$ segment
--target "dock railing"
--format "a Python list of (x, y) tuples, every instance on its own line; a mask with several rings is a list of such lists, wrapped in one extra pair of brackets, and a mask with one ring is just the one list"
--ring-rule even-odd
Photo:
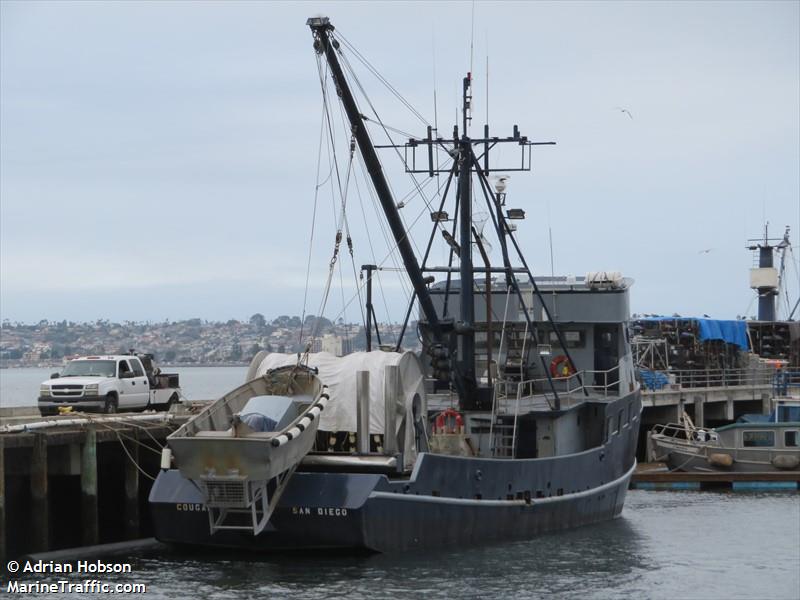
[(772, 381), (773, 391), (774, 396), (783, 398), (800, 396), (800, 370), (781, 370), (775, 371)]
[[(671, 391), (685, 389), (771, 386), (775, 387), (777, 374), (773, 365), (760, 365), (757, 367), (721, 369), (671, 370), (656, 371), (649, 369), (639, 369), (643, 390), (650, 392)], [(800, 388), (800, 372), (796, 372), (791, 380), (794, 386)], [(787, 379), (787, 388), (790, 383)]]

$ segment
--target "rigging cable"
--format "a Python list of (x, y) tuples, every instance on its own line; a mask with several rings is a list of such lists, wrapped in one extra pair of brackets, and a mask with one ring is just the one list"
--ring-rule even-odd
[[(325, 126), (325, 107), (323, 104), (323, 109), (321, 117), (316, 174), (316, 183), (314, 193), (314, 198), (308, 256), (301, 322), (298, 344), (302, 345), (309, 288), (314, 239), (318, 204), (319, 190), (330, 178), (332, 174), (332, 167), (330, 170), (324, 182), (319, 181)], [(318, 70), (321, 68), (320, 61), (318, 57)]]
[[(356, 186), (356, 190), (364, 221), (364, 228), (371, 251), (374, 263), (377, 264), (370, 234), (369, 235), (370, 228), (365, 215), (363, 205), (363, 201), (358, 183), (358, 178), (354, 176), (353, 180)], [(362, 287), (359, 283), (360, 278), (358, 276), (354, 257), (351, 250), (351, 258), (356, 289), (356, 294), (359, 300), (359, 307), (362, 317), (362, 323), (366, 329), (366, 318), (364, 312), (364, 304), (361, 295)], [(377, 203), (368, 182), (366, 188), (370, 194), (373, 203), (373, 207), (378, 217), (378, 222), (385, 241), (388, 248), (391, 248), (391, 243), (382, 218), (377, 207)], [(376, 273), (379, 286), (381, 290), (381, 295), (387, 315), (391, 314), (388, 307), (382, 281), (378, 273)], [(358, 156), (354, 157), (360, 168), (365, 181), (368, 179), (365, 166)], [(349, 127), (348, 119), (340, 102), (340, 115), (345, 128)], [(402, 279), (400, 280), (403, 291), (407, 297), (408, 293), (405, 283)], [(346, 303), (343, 295), (343, 312), (350, 303)], [(397, 258), (392, 254), (392, 261), (396, 264)]]
[(352, 145), (344, 189), (343, 189), (336, 150), (334, 130), (330, 115), (330, 106), (328, 102), (327, 85), (327, 77), (321, 66), (321, 58), (317, 55), (318, 70), (323, 97), (324, 116), (327, 127), (330, 152), (329, 157), (332, 161), (335, 172), (341, 200), (341, 211), (337, 219), (333, 186), (331, 188), (332, 198), (334, 206), (334, 216), (337, 220), (337, 231), (334, 246), (333, 254), (329, 263), (329, 271), (319, 309), (316, 321), (305, 350), (306, 354), (310, 351), (313, 341), (318, 335), (324, 313), (329, 296), (333, 276), (342, 238), (342, 230), (345, 219), (347, 188), (350, 177), (353, 157)]
[[(344, 65), (350, 74), (355, 84), (372, 111), (399, 159), (405, 164), (405, 162), (397, 147), (388, 131), (386, 126), (375, 108), (346, 56), (340, 52), (340, 56)], [(418, 193), (424, 199), (429, 211), (431, 210), (430, 203), (426, 196), (422, 192), (419, 183), (412, 173), (408, 173)], [(419, 250), (413, 238), (409, 237), (409, 239), (416, 249), (419, 254)], [(412, 107), (408, 105), (411, 110), (416, 114), (418, 114), (416, 110)], [(392, 190), (393, 196), (397, 196)]]
[[(349, 72), (355, 83), (375, 115), (386, 136), (390, 141), (398, 157), (403, 161), (403, 158), (393, 141), (386, 125), (382, 121), (365, 91), (347, 58), (339, 51), (343, 63)], [(339, 35), (338, 36), (353, 53), (391, 92), (396, 95), (406, 107), (426, 124), (428, 122), (401, 96), (375, 68), (364, 59), (356, 49)], [(415, 188), (406, 197), (412, 196), (414, 192), (422, 197), (428, 211), (432, 210), (431, 209), (430, 201), (422, 191), (423, 187), (411, 173), (410, 175)], [(394, 251), (396, 248), (396, 241), (393, 247), (387, 237), (382, 220), (378, 220), (387, 243), (390, 247), (389, 255), (378, 265), (382, 266), (390, 257), (394, 263), (397, 264), (394, 255)], [(402, 216), (406, 230), (406, 237), (425, 211), (424, 210), (408, 225)], [(375, 206), (375, 200), (371, 188), (367, 186), (369, 192)], [(406, 291), (406, 282), (401, 278), (401, 284)], [(440, 193), (441, 185), (437, 185), (437, 194)], [(412, 237), (408, 239), (416, 246), (416, 244)], [(372, 120), (362, 115), (365, 121)], [(443, 226), (439, 223), (436, 224), (443, 230)], [(438, 163), (438, 147), (436, 147), (437, 151), (437, 165)], [(379, 285), (382, 287), (381, 281), (379, 276)], [(358, 191), (358, 183), (356, 178), (356, 186)], [(363, 202), (362, 205), (362, 216), (364, 216), (363, 209)], [(364, 168), (359, 161), (362, 171)], [(374, 248), (371, 249), (374, 257)], [(358, 290), (360, 297), (360, 286)], [(384, 295), (384, 304), (385, 302), (385, 293)], [(345, 306), (349, 305), (349, 301)], [(416, 251), (419, 252), (419, 247)]]
[[(397, 248), (396, 243), (389, 251), (381, 262), (375, 261), (377, 266), (379, 270), (383, 270), (383, 265), (393, 257), (394, 253)], [(412, 228), (425, 213), (422, 210), (415, 218), (412, 222)], [(347, 303), (346, 306), (348, 306), (356, 299), (357, 295), (354, 294)], [(338, 318), (341, 314), (341, 313), (335, 317)], [(361, 283), (362, 288), (365, 284)], [(406, 269), (400, 269), (404, 271)]]
[[(377, 112), (367, 96), (358, 78), (346, 57), (339, 51), (341, 62), (346, 68), (350, 76), (355, 82), (357, 86), (377, 117)], [(377, 202), (370, 186), (367, 183), (367, 188), (373, 203), (373, 207), (378, 217), (378, 222), (387, 245), (391, 252), (392, 245), (389, 234), (386, 231), (386, 227), (380, 214)], [(409, 294), (407, 286), (407, 282), (401, 278), (400, 283), (407, 298)], [(379, 282), (385, 305), (386, 303), (385, 298), (386, 298), (381, 281), (380, 276), (377, 277)], [(364, 165), (359, 163), (364, 174), (365, 180), (368, 180)], [(384, 132), (389, 140), (393, 143), (391, 137), (384, 127)], [(392, 262), (397, 266), (397, 260), (395, 256), (391, 256)], [(393, 198), (397, 196), (392, 189)], [(387, 185), (391, 188), (391, 183), (387, 181)], [(378, 122), (383, 125), (378, 116)], [(412, 244), (415, 240), (411, 239)], [(370, 229), (366, 227), (367, 231)]]
[(376, 76), (380, 82), (384, 84), (387, 89), (404, 105), (426, 126), (430, 124), (414, 107), (411, 103), (407, 101), (397, 89), (393, 87), (367, 59), (342, 35), (340, 31), (337, 31), (335, 38), (340, 40), (366, 68)]
[[(348, 163), (344, 187), (339, 186), (341, 201), (341, 206), (338, 218), (336, 234), (333, 253), (329, 263), (329, 271), (323, 293), (323, 296), (318, 313), (318, 317), (322, 317), (326, 308), (335, 269), (346, 223), (346, 208), (347, 192), (351, 175), (354, 149), (354, 140), (351, 145), (350, 157)], [(318, 318), (311, 336), (313, 340), (318, 337), (320, 326), (322, 321)], [(349, 247), (352, 249), (352, 242), (348, 232), (346, 239)], [(334, 150), (334, 161), (337, 161)], [(337, 168), (337, 179), (338, 177), (338, 166)], [(343, 312), (346, 308), (347, 307), (343, 307)]]

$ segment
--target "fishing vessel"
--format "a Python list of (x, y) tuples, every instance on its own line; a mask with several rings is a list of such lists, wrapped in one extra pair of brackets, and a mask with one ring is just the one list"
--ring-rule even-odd
[[(515, 233), (524, 210), (506, 207), (507, 173), (530, 170), (532, 147), (551, 143), (531, 141), (514, 125), (510, 136), (491, 135), (487, 124), (476, 138), (469, 134), (472, 117), (472, 75), (463, 78), (460, 123), (445, 137), (430, 125), (422, 137), (376, 146), (371, 133), (388, 129), (376, 114), (363, 114), (352, 89), (363, 91), (347, 56), (360, 56), (325, 16), (308, 19), (321, 76), (331, 77), (334, 95), (322, 90), (326, 106), (338, 100), (347, 121), (350, 159), (364, 166), (412, 291), (401, 333), (393, 344), (381, 343), (372, 298), (372, 283), (382, 264), (364, 265), (366, 351), (341, 357), (307, 351), (299, 354), (258, 354), (252, 361), (245, 386), (300, 368), (312, 373), (327, 390), (326, 406), (314, 418), (313, 444), (283, 471), (255, 471), (258, 455), (248, 456), (246, 474), (235, 429), (245, 407), (224, 402), (213, 405), (171, 436), (149, 498), (157, 538), (168, 543), (264, 551), (337, 548), (381, 552), (514, 540), (611, 519), (620, 514), (634, 467), (641, 408), (628, 334), (630, 280), (615, 272), (597, 271), (582, 277), (534, 277)], [(409, 176), (445, 180), (429, 209), (431, 231), (420, 261), (378, 155), (380, 147), (401, 158)], [(416, 307), (420, 353), (403, 351), (403, 339)], [(443, 238), (449, 262), (443, 266), (432, 265), (432, 244)], [(297, 423), (282, 432), (308, 440), (310, 429)], [(480, 227), (474, 208), (478, 204), (487, 215)], [(263, 462), (275, 447), (261, 443)], [(270, 499), (265, 505), (256, 490), (266, 490)], [(338, 230), (334, 256), (345, 236)], [(209, 435), (218, 446), (204, 451)], [(377, 336), (380, 349), (372, 350), (372, 339)], [(213, 427), (208, 412), (218, 411)], [(503, 164), (512, 150), (518, 156)], [(493, 262), (491, 244), (500, 257)]]

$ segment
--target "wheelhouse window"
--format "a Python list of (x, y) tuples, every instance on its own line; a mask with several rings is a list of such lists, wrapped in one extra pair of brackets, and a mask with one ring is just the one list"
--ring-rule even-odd
[[(583, 330), (571, 330), (563, 329), (561, 332), (564, 342), (567, 348), (581, 348), (585, 346), (585, 336)], [(547, 338), (552, 346), (560, 347), (561, 344), (557, 334), (553, 331), (547, 330)], [(546, 336), (542, 336), (543, 339)]]
[(624, 411), (620, 410), (618, 413), (617, 427), (617, 431), (621, 431), (623, 427), (623, 417)]
[(743, 431), (743, 447), (773, 447), (775, 444), (775, 431)]
[(784, 447), (795, 447), (800, 446), (800, 431), (794, 430), (784, 431)]

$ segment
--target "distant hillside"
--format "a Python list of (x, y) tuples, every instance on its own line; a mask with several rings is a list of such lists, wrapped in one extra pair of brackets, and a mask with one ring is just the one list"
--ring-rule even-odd
[[(343, 352), (366, 349), (364, 327), (358, 324), (334, 323), (323, 317), (308, 316), (303, 320), (297, 316), (282, 315), (270, 321), (261, 314), (255, 314), (246, 321), (230, 320), (226, 322), (205, 321), (198, 318), (179, 321), (117, 323), (104, 320), (82, 323), (41, 321), (35, 324), (13, 323), (7, 320), (0, 325), (0, 360), (4, 366), (31, 366), (57, 364), (68, 356), (127, 352), (131, 350), (153, 353), (158, 362), (187, 364), (248, 363), (258, 351), (299, 352), (304, 350), (312, 334), (318, 336), (314, 351), (319, 349), (319, 338), (336, 342)], [(400, 326), (380, 325), (381, 340), (394, 342)], [(412, 348), (419, 344), (414, 335), (407, 335), (403, 347)], [(416, 330), (412, 323), (408, 331)]]

